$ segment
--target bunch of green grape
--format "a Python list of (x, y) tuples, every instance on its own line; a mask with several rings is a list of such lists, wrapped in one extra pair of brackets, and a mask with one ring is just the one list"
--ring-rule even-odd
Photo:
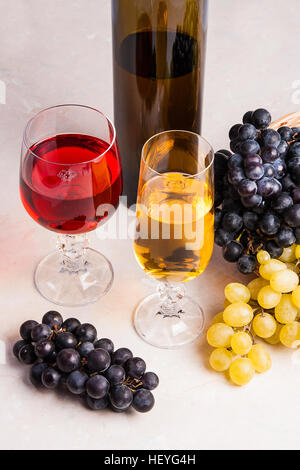
[(286, 347), (296, 349), (300, 344), (300, 288), (299, 284), (300, 250), (300, 245), (293, 245), (284, 249), (279, 259), (272, 259), (267, 251), (258, 251), (257, 258), (259, 265), (259, 277), (254, 279), (246, 286), (240, 283), (230, 283), (225, 288), (225, 294), (224, 311), (217, 314), (214, 318), (212, 324), (207, 333), (207, 340), (210, 345), (215, 348), (210, 357), (210, 365), (217, 372), (228, 372), (231, 380), (235, 385), (244, 385), (250, 382), (256, 373), (262, 373), (268, 371), (272, 365), (271, 357), (264, 344), (256, 343), (257, 337), (272, 345), (280, 343)]

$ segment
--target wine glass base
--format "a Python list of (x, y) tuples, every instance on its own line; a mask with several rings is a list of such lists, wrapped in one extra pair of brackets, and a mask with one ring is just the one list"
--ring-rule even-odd
[(76, 272), (71, 272), (63, 267), (61, 254), (57, 251), (50, 254), (43, 258), (36, 269), (34, 277), (35, 286), (42, 296), (48, 300), (58, 305), (73, 307), (86, 305), (97, 301), (109, 291), (112, 285), (114, 277), (113, 267), (103, 254), (89, 248), (86, 251), (84, 268)]
[(180, 310), (177, 315), (169, 316), (165, 316), (160, 311), (162, 301), (158, 294), (154, 294), (145, 298), (137, 307), (134, 318), (134, 325), (137, 332), (144, 341), (159, 348), (168, 349), (173, 349), (184, 346), (193, 342), (202, 334), (205, 324), (205, 317), (202, 309), (192, 298), (185, 296), (180, 305)]

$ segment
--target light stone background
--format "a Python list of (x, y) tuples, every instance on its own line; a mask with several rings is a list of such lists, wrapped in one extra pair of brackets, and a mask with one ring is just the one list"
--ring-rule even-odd
[[(16, 338), (20, 323), (30, 318), (39, 320), (43, 312), (53, 307), (34, 290), (32, 275), (37, 262), (54, 247), (55, 238), (29, 218), (18, 199), (18, 172), (21, 138), (25, 123), (35, 112), (47, 106), (61, 103), (74, 102), (98, 107), (112, 117), (112, 88), (110, 0), (0, 0), (0, 137), (1, 205), (0, 222), (1, 277), (0, 292), (1, 317), (0, 340), (7, 345), (6, 355), (0, 347), (0, 448), (7, 449), (225, 449), (299, 448), (300, 440), (298, 425), (300, 413), (300, 356), (280, 347), (272, 348), (273, 368), (268, 374), (256, 377), (250, 385), (242, 389), (231, 386), (224, 377), (209, 370), (207, 363), (209, 349), (203, 338), (192, 346), (176, 351), (167, 351), (155, 349), (141, 341), (132, 327), (132, 313), (137, 302), (153, 290), (135, 261), (130, 241), (102, 241), (93, 234), (92, 245), (105, 253), (114, 265), (116, 277), (112, 290), (103, 300), (94, 305), (79, 309), (61, 308), (62, 313), (96, 324), (101, 336), (112, 337), (118, 347), (127, 346), (147, 360), (148, 368), (157, 372), (162, 380), (159, 389), (155, 392), (156, 406), (147, 416), (134, 413), (121, 415), (110, 412), (96, 413), (87, 410), (70, 398), (35, 391), (29, 384), (26, 369), (17, 364), (11, 353), (11, 345)], [(217, 148), (228, 146), (227, 133), (229, 126), (239, 120), (246, 110), (265, 105), (277, 118), (300, 107), (299, 37), (299, 0), (212, 0), (210, 6), (203, 135)], [(220, 250), (216, 249), (211, 264), (202, 276), (188, 286), (188, 290), (204, 306), (208, 319), (221, 309), (223, 301), (223, 288), (228, 281), (245, 280), (234, 268), (222, 260)]]

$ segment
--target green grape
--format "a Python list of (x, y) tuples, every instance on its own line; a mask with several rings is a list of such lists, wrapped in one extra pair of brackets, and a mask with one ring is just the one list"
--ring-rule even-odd
[(292, 263), (287, 263), (289, 262), (285, 263), (287, 268), (288, 269), (296, 273), (297, 274), (299, 274), (300, 270), (299, 272), (299, 268), (296, 264)]
[(248, 358), (250, 359), (254, 366), (256, 372), (260, 373), (264, 373), (270, 369), (272, 365), (272, 361), (270, 356), (268, 352), (263, 344), (257, 344), (252, 347), (252, 348), (248, 354)]
[(300, 259), (300, 245), (296, 245), (295, 252), (296, 259)]
[(224, 323), (216, 323), (209, 328), (207, 332), (207, 340), (209, 344), (213, 347), (218, 348), (225, 348), (230, 347), (231, 341), (231, 337), (233, 336), (234, 332), (232, 328)]
[(250, 299), (250, 292), (248, 288), (244, 285), (240, 283), (229, 283), (225, 288), (225, 294), (226, 300), (227, 298), (230, 303), (239, 302), (243, 302), (248, 303)]
[(273, 274), (281, 271), (287, 269), (286, 265), (282, 262), (278, 260), (274, 259), (272, 259), (264, 265), (261, 265), (259, 269), (260, 276), (267, 280), (270, 280)]
[(291, 292), (297, 287), (299, 283), (299, 279), (298, 275), (294, 272), (290, 270), (286, 269), (286, 270), (280, 272), (274, 273), (271, 277), (270, 281), (270, 285), (274, 291), (281, 293), (287, 293)]
[(279, 258), (279, 260), (285, 263), (291, 263), (296, 260), (295, 250), (296, 246), (297, 245), (293, 245), (289, 247), (283, 249), (283, 253), (282, 254)]
[[(298, 286), (293, 290), (292, 295), (292, 300), (294, 305), (299, 309), (300, 309), (300, 286)], [(300, 249), (300, 246), (299, 247)]]
[(223, 312), (220, 312), (214, 316), (212, 320), (212, 325), (218, 323), (224, 323), (223, 314)]
[(253, 330), (256, 335), (262, 338), (268, 338), (274, 335), (276, 331), (277, 324), (274, 318), (271, 314), (263, 312), (255, 316), (255, 317), (252, 324)]
[(242, 356), (248, 354), (248, 353), (251, 349), (252, 345), (252, 340), (249, 334), (245, 332), (239, 331), (234, 334), (231, 339), (231, 347), (234, 353)]
[(266, 287), (261, 288), (258, 294), (258, 296), (257, 300), (260, 306), (265, 309), (271, 309), (273, 308), (280, 302), (281, 298), (281, 294), (275, 291), (269, 286), (264, 286)]
[(242, 302), (236, 302), (231, 304), (224, 310), (223, 315), (224, 320), (226, 324), (237, 328), (242, 327), (248, 325), (252, 321), (253, 317), (253, 311), (250, 305), (246, 303)]
[(218, 372), (223, 372), (229, 369), (231, 363), (233, 359), (233, 357), (232, 353), (225, 348), (219, 348), (214, 350), (211, 354), (209, 361), (212, 368), (213, 369)]
[(231, 364), (229, 370), (229, 374), (231, 379), (234, 384), (241, 386), (245, 385), (251, 381), (255, 374), (255, 370), (254, 366), (252, 362), (249, 358), (235, 358)]
[(271, 258), (270, 254), (267, 251), (261, 250), (257, 253), (257, 260), (260, 265), (263, 265), (267, 263)]
[(257, 301), (257, 297), (259, 292), (261, 288), (267, 286), (265, 285), (269, 285), (269, 281), (261, 277), (258, 277), (249, 282), (247, 286), (250, 292), (251, 298), (253, 300)]
[(296, 321), (294, 321), (283, 326), (280, 332), (280, 340), (283, 345), (289, 348), (291, 348), (296, 349), (300, 344), (300, 323)]
[(266, 338), (265, 340), (268, 344), (273, 345), (279, 344), (280, 342), (280, 332), (283, 326), (283, 325), (280, 324), (278, 322), (276, 326), (276, 330), (274, 334), (274, 335), (269, 338)]
[(278, 322), (282, 324), (286, 324), (295, 321), (297, 317), (298, 309), (293, 303), (291, 294), (282, 294), (282, 297), (279, 303), (275, 308), (275, 317)]

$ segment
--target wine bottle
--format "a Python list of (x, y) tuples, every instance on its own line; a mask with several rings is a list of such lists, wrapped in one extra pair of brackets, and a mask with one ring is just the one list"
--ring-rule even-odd
[(113, 55), (114, 71), (114, 117), (123, 168), (124, 184), (124, 193), (127, 197), (128, 206), (135, 204), (136, 200), (141, 154), (144, 143), (153, 135), (165, 130), (178, 129), (201, 133), (202, 102), (205, 59), (208, 0), (112, 0)]

